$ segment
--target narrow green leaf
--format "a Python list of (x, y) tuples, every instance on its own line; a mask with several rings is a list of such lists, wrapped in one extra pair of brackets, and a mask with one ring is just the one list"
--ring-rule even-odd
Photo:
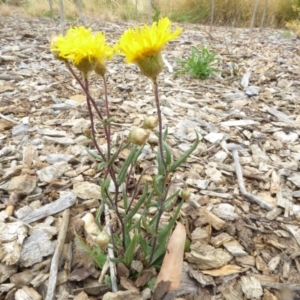
[(163, 176), (161, 175), (156, 175), (155, 177), (154, 175), (153, 182), (153, 188), (158, 197), (163, 197), (163, 192), (160, 190), (159, 185), (160, 187), (160, 182), (163, 178)]
[(108, 259), (114, 263), (123, 263), (124, 262), (124, 258), (110, 258)]
[(146, 183), (144, 190), (142, 195), (138, 201), (131, 210), (127, 216), (125, 216), (125, 223), (132, 219), (135, 214), (136, 214), (138, 210), (145, 201), (146, 197), (147, 197), (148, 189), (148, 184)]
[(164, 253), (166, 249), (166, 242), (171, 231), (176, 221), (179, 214), (181, 208), (183, 204), (183, 200), (179, 205), (174, 215), (171, 219), (168, 225), (164, 228), (158, 233), (158, 240), (157, 244), (158, 246), (154, 253), (152, 260), (150, 263), (150, 265), (157, 263), (157, 260), (161, 259), (161, 258)]
[(197, 148), (199, 141), (199, 137), (196, 131), (196, 139), (191, 148), (187, 151), (174, 163), (173, 164), (170, 168), (169, 172), (174, 172), (176, 169), (178, 167), (186, 160), (193, 151)]
[(146, 239), (144, 239), (141, 235), (139, 243), (141, 247), (141, 249), (145, 256), (145, 258), (146, 262), (149, 258), (151, 253), (151, 249), (152, 249), (150, 245), (148, 243)]
[(166, 141), (168, 134), (168, 128), (166, 128), (164, 132), (162, 137), (164, 142), (165, 141)]
[(124, 187), (122, 190), (122, 197), (124, 205), (125, 212), (127, 210), (128, 206), (128, 198), (126, 193), (126, 189)]
[(177, 191), (167, 198), (164, 202), (164, 211), (166, 211), (168, 209), (172, 202), (175, 197), (178, 196), (178, 195), (180, 191), (179, 189), (178, 191)]
[(169, 166), (172, 162), (172, 157), (171, 150), (168, 144), (164, 141), (163, 140), (163, 145), (166, 152), (164, 153), (166, 153), (165, 157), (167, 166)]
[(85, 148), (89, 155), (98, 160), (102, 161), (103, 160), (101, 156), (98, 154), (97, 154), (86, 147)]
[(137, 150), (132, 162), (134, 166), (136, 164), (137, 160), (141, 153), (144, 147), (144, 145), (142, 145), (142, 146), (137, 149), (139, 150)]
[(134, 251), (135, 253), (136, 246), (139, 239), (139, 235), (138, 234), (134, 234), (133, 239), (132, 237), (131, 241), (124, 254), (124, 263), (128, 266), (130, 266), (135, 254)]
[(99, 171), (105, 167), (106, 165), (107, 167), (107, 163), (106, 162), (102, 162), (98, 164), (98, 169), (97, 167), (98, 171)]
[(100, 230), (102, 231), (103, 228), (102, 227), (99, 221), (100, 218), (103, 211), (102, 208), (103, 210), (103, 205), (100, 205), (97, 210), (96, 212), (95, 221)]
[(160, 175), (164, 175), (165, 169), (164, 171), (164, 166), (161, 155), (159, 147), (158, 146), (157, 152), (157, 156), (158, 170), (158, 174)]
[(108, 178), (106, 178), (106, 179), (102, 181), (101, 186), (101, 196), (103, 201), (110, 207), (111, 207), (111, 205), (109, 199), (107, 199), (106, 191), (108, 191), (108, 188), (110, 183), (110, 179)]
[(148, 224), (146, 218), (147, 217), (142, 217), (142, 226), (146, 231), (148, 233), (153, 237), (157, 236), (156, 232), (153, 230), (151, 228)]
[(128, 169), (134, 158), (136, 154), (137, 150), (137, 146), (135, 144), (131, 151), (129, 155), (125, 161), (117, 177), (117, 182), (120, 186), (123, 183), (127, 173)]
[(94, 261), (98, 266), (101, 270), (102, 269), (107, 259), (107, 256), (100, 247), (96, 245), (91, 248), (89, 247), (75, 231), (75, 235), (78, 241), (81, 246), (88, 254)]

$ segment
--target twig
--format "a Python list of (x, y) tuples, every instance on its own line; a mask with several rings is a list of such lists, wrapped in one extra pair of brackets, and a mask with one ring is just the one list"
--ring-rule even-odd
[(299, 284), (287, 283), (269, 282), (260, 281), (260, 283), (263, 287), (267, 287), (275, 289), (281, 290), (285, 289), (295, 291), (300, 291), (300, 286)]
[(243, 179), (243, 175), (241, 165), (239, 161), (239, 157), (238, 152), (240, 149), (238, 145), (230, 145), (228, 150), (231, 150), (234, 161), (235, 168), (238, 181), (238, 183), (241, 194), (251, 202), (253, 202), (264, 208), (268, 210), (273, 210), (274, 206), (262, 200), (256, 196), (251, 194), (250, 193), (246, 191)]
[(4, 119), (11, 122), (15, 124), (20, 124), (20, 123), (8, 117), (3, 115), (3, 114), (0, 113), (0, 118)]
[[(112, 288), (113, 293), (118, 291), (117, 283), (116, 272), (115, 263), (114, 263), (110, 260), (115, 258), (113, 249), (112, 244), (109, 244), (108, 247), (109, 266), (110, 270), (110, 276)], [(112, 241), (112, 234), (110, 224), (110, 216), (108, 207), (105, 203), (104, 207), (105, 219), (105, 221), (107, 232), (111, 239)]]
[(67, 232), (69, 221), (70, 215), (70, 211), (71, 210), (67, 209), (63, 212), (62, 218), (62, 222), (58, 236), (57, 241), (56, 247), (52, 260), (50, 270), (50, 274), (47, 292), (45, 300), (53, 300), (55, 297), (55, 291), (57, 279), (57, 275), (59, 266), (59, 262), (62, 252)]

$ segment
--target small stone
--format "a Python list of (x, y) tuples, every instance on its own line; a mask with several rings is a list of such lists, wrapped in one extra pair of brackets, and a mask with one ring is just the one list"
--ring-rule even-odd
[(52, 164), (54, 165), (48, 166), (46, 167), (41, 170), (37, 171), (38, 176), (40, 181), (49, 182), (53, 180), (54, 179), (60, 178), (64, 173), (71, 169), (71, 166), (68, 165), (68, 163), (63, 161), (64, 162), (59, 162)]
[(72, 128), (73, 133), (77, 134), (81, 134), (87, 129), (90, 127), (90, 122), (87, 121), (83, 119), (77, 119)]
[(14, 126), (12, 129), (12, 135), (14, 136), (22, 134), (25, 134), (29, 132), (29, 126), (24, 124), (19, 124), (21, 125)]
[(212, 160), (216, 162), (220, 162), (220, 163), (224, 162), (224, 161), (228, 156), (228, 155), (225, 151), (221, 150), (219, 151), (214, 155)]
[(227, 203), (220, 203), (222, 204), (218, 204), (215, 208), (213, 208), (212, 212), (220, 218), (227, 221), (232, 221), (237, 219), (238, 217), (238, 215), (233, 211), (235, 210), (234, 206), (231, 205)]
[(225, 134), (212, 132), (208, 134), (203, 138), (206, 140), (210, 142), (211, 143), (216, 143), (222, 141), (224, 137), (224, 135)]
[(73, 158), (75, 157), (72, 155), (67, 154), (63, 154), (57, 153), (59, 154), (48, 154), (47, 157), (47, 161), (49, 164), (53, 164), (59, 162), (63, 162), (61, 161), (67, 162)]
[(65, 104), (67, 103), (62, 103), (60, 104), (54, 104), (51, 106), (53, 110), (57, 111), (58, 110), (68, 110), (74, 107), (76, 105)]
[(24, 175), (20, 175), (22, 176), (13, 177), (7, 189), (7, 191), (11, 192), (15, 192), (19, 194), (28, 195), (34, 190), (36, 186), (37, 180), (36, 176)]
[(246, 92), (245, 90), (246, 95), (250, 96), (254, 96), (259, 94), (259, 87), (253, 86), (249, 86), (248, 88), (247, 86)]
[(66, 135), (66, 131), (60, 130), (44, 129), (38, 129), (37, 132), (38, 134), (43, 135), (51, 136), (56, 137), (65, 137)]
[(64, 137), (65, 138), (55, 137), (57, 138), (45, 136), (43, 138), (45, 142), (49, 143), (47, 144), (55, 143), (65, 145), (73, 145), (75, 143), (73, 139), (72, 138), (68, 138)]
[(89, 182), (85, 182), (78, 182), (74, 184), (73, 192), (80, 198), (85, 200), (90, 199), (99, 199), (101, 198), (100, 191), (100, 186), (96, 184)]

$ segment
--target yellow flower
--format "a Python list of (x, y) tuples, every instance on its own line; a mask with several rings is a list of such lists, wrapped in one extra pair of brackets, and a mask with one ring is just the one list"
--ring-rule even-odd
[(168, 18), (164, 18), (155, 23), (150, 27), (146, 25), (140, 28), (137, 26), (133, 29), (126, 30), (121, 37), (116, 47), (118, 52), (126, 57), (126, 63), (133, 63), (137, 64), (145, 75), (153, 79), (162, 71), (163, 63), (161, 56), (161, 52), (166, 43), (176, 38), (181, 34), (182, 30), (181, 28), (176, 28), (175, 32), (171, 32), (171, 22)]
[(91, 33), (91, 28), (79, 27), (70, 28), (65, 36), (60, 35), (52, 42), (50, 46), (53, 53), (60, 58), (69, 60), (73, 62), (76, 67), (80, 70), (85, 73), (94, 70), (96, 64), (101, 65), (105, 70), (105, 62), (113, 57), (114, 52), (113, 48), (106, 44), (105, 39), (105, 35), (101, 32), (94, 34)]

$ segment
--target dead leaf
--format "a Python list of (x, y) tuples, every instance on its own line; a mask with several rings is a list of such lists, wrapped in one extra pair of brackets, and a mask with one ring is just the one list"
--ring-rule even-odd
[(225, 276), (229, 275), (234, 274), (245, 272), (248, 268), (247, 269), (240, 267), (236, 265), (226, 265), (218, 269), (206, 270), (202, 270), (203, 273), (214, 277), (221, 276)]

